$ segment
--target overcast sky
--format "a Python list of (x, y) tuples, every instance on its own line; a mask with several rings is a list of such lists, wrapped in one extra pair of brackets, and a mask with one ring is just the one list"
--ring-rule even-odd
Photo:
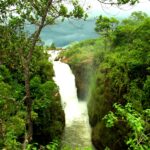
[(90, 6), (90, 10), (88, 11), (89, 15), (90, 16), (94, 17), (100, 15), (100, 14), (110, 16), (114, 16), (119, 18), (120, 17), (124, 17), (128, 16), (134, 11), (143, 11), (150, 15), (150, 0), (139, 0), (140, 2), (140, 3), (133, 5), (135, 6), (126, 5), (120, 6), (120, 7), (101, 4), (96, 0), (82, 0), (82, 2), (84, 6), (84, 7), (89, 6)]
[[(93, 19), (85, 21), (81, 20), (73, 20), (69, 21), (61, 22), (57, 24), (52, 26), (48, 26), (42, 31), (41, 36), (42, 39), (46, 45), (50, 45), (52, 41), (53, 42), (57, 45), (55, 46), (61, 47), (65, 46), (71, 43), (72, 42), (74, 42), (86, 39), (93, 38), (100, 36), (94, 31), (95, 25), (95, 19)], [(121, 6), (120, 10), (118, 7), (114, 6), (102, 5), (96, 0), (80, 0), (80, 2), (82, 2), (83, 7), (85, 7), (90, 5), (91, 8), (88, 11), (90, 17), (94, 18), (100, 15), (111, 16), (115, 17), (119, 19), (124, 19), (124, 18), (129, 16), (133, 11), (143, 11), (150, 15), (150, 0), (139, 0), (141, 1), (140, 3), (133, 6), (125, 5)], [(28, 30), (32, 31), (33, 29), (32, 25)]]

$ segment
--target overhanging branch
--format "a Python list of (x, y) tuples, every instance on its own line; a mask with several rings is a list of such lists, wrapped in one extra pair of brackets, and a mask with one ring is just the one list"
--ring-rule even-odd
[(47, 15), (48, 12), (50, 7), (52, 4), (53, 0), (49, 0), (45, 9), (45, 11), (42, 18), (41, 17), (41, 22), (39, 26), (37, 31), (35, 32), (32, 45), (28, 55), (27, 58), (27, 62), (29, 63), (32, 57), (33, 52), (35, 48), (36, 43), (38, 39), (42, 29), (44, 26)]

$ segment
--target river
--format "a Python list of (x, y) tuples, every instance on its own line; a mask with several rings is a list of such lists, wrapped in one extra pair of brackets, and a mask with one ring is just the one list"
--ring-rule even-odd
[[(63, 63), (59, 61), (53, 61), (53, 66), (55, 74), (54, 80), (58, 86), (59, 87), (59, 91), (61, 96), (61, 100), (65, 113), (66, 124), (64, 133), (62, 139), (62, 149), (67, 148), (69, 148), (71, 150), (78, 149), (87, 150), (92, 150), (91, 135), (91, 131), (88, 120), (87, 106), (87, 102), (85, 101), (79, 101), (77, 97), (77, 90), (75, 84), (75, 77), (72, 72), (68, 64)], [(56, 57), (58, 52), (56, 51), (52, 52), (50, 52), (52, 56), (52, 61)]]

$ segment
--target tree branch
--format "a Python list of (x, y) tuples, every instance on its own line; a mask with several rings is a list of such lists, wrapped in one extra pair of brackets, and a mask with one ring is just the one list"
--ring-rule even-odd
[(49, 0), (46, 7), (45, 11), (42, 18), (41, 17), (41, 22), (39, 27), (37, 31), (35, 32), (32, 45), (28, 55), (27, 58), (27, 62), (29, 63), (32, 57), (33, 52), (37, 41), (41, 32), (41, 31), (44, 26), (45, 21), (47, 16), (47, 14), (51, 5), (52, 5), (53, 0)]
[(101, 0), (97, 0), (101, 3), (104, 4), (115, 5), (119, 5), (119, 3), (111, 2), (106, 2)]
[[(60, 15), (56, 16), (50, 21), (53, 22), (58, 18), (61, 16)], [(46, 23), (42, 26), (46, 27), (45, 26), (49, 25), (49, 23)]]

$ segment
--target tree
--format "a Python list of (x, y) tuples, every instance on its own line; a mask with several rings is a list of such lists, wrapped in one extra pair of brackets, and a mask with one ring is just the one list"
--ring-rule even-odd
[[(54, 24), (56, 19), (60, 18), (61, 19), (74, 17), (77, 18), (86, 18), (87, 16), (77, 0), (73, 1), (57, 0), (28, 0), (30, 1), (22, 0), (7, 0), (5, 1), (1, 1), (0, 4), (0, 10), (1, 14), (0, 16), (1, 24), (8, 26), (15, 29), (19, 36), (24, 36), (24, 24), (30, 22), (28, 23), (36, 25), (36, 30), (32, 35), (28, 36), (24, 42), (19, 45), (18, 50), (20, 56), (20, 60), (23, 67), (24, 76), (25, 84), (25, 93), (24, 101), (27, 108), (27, 133), (25, 137), (24, 148), (25, 149), (27, 143), (31, 141), (33, 132), (32, 125), (32, 119), (31, 115), (32, 107), (32, 101), (30, 87), (30, 65), (34, 51), (35, 51), (35, 47), (39, 39), (39, 36), (43, 28), (48, 25)], [(73, 8), (70, 12), (67, 8), (67, 3), (69, 3)]]
[(126, 25), (125, 24), (127, 25), (136, 26), (137, 23), (142, 23), (140, 22), (145, 21), (143, 20), (149, 16), (145, 13), (141, 11), (135, 11), (137, 12), (133, 12), (129, 18), (123, 20), (122, 24)]
[(55, 44), (56, 43), (52, 42), (50, 48), (53, 50), (57, 49), (56, 48)]
[(105, 41), (104, 39), (105, 51), (107, 47), (107, 40), (109, 37), (109, 41), (111, 41), (111, 32), (113, 32), (116, 28), (119, 22), (116, 18), (113, 17), (109, 18), (104, 16), (104, 17), (102, 16), (98, 16), (100, 17), (96, 20), (96, 24), (95, 31), (99, 33), (100, 35), (104, 36)]
[[(150, 94), (149, 95), (150, 85), (149, 67), (150, 65), (149, 56), (150, 48), (149, 44), (150, 28), (150, 18), (146, 15), (140, 12), (134, 12), (130, 17), (122, 21), (113, 32), (114, 36), (114, 44), (113, 51), (108, 51), (103, 54), (103, 58), (99, 62), (99, 66), (97, 67), (95, 87), (93, 89), (90, 102), (89, 103), (89, 116), (91, 125), (93, 129), (93, 140), (95, 144), (99, 149), (104, 149), (107, 145), (112, 149), (123, 149), (144, 150), (150, 149), (150, 137), (149, 133), (150, 129), (150, 112), (149, 108), (150, 104), (149, 102)], [(100, 57), (102, 55), (102, 51), (99, 56)], [(106, 138), (101, 139), (102, 136)]]

